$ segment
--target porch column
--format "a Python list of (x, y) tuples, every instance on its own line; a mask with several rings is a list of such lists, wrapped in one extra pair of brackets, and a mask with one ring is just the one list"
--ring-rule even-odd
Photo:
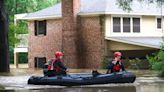
[(18, 67), (18, 57), (19, 53), (15, 52), (14, 55), (14, 65), (17, 69)]

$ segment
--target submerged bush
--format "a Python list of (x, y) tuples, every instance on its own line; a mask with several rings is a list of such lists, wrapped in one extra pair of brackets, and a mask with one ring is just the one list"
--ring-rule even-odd
[(160, 70), (158, 71), (162, 70), (164, 66), (164, 62), (157, 62), (153, 64), (152, 67), (153, 70)]
[(162, 69), (159, 73), (159, 77), (164, 77), (164, 65)]
[(151, 68), (154, 70), (158, 70), (160, 72), (159, 75), (159, 76), (164, 77), (164, 38), (162, 38), (163, 40), (162, 44), (161, 42), (161, 47), (159, 52), (155, 53), (154, 53), (151, 55), (147, 56), (147, 59), (150, 63), (151, 64)]
[(151, 69), (155, 70), (159, 70), (159, 71), (163, 69), (164, 63), (164, 51), (162, 50), (161, 49), (158, 53), (154, 53), (151, 55), (147, 56), (147, 59), (151, 65)]
[(106, 57), (105, 59), (104, 57), (104, 61), (103, 59), (101, 66), (102, 64), (101, 68), (103, 69), (107, 69), (107, 68), (109, 64), (112, 60), (112, 58), (110, 58)]
[(131, 59), (129, 60), (130, 64), (130, 67), (128, 68), (135, 69), (149, 69), (150, 67), (150, 65), (148, 61), (144, 59), (141, 59), (137, 58), (135, 59)]

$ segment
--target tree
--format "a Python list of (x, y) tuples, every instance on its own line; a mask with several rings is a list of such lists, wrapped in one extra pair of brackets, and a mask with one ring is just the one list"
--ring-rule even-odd
[[(14, 48), (14, 44), (19, 43), (19, 38), (18, 40), (15, 36), (15, 34), (23, 34), (28, 33), (27, 26), (27, 25), (26, 21), (22, 21), (22, 20), (17, 23), (17, 26), (14, 26), (13, 21), (14, 23), (14, 15), (16, 14), (23, 13), (27, 13), (36, 11), (47, 7), (50, 6), (54, 5), (56, 3), (60, 2), (60, 0), (5, 0), (6, 9), (8, 14), (9, 14), (9, 23), (10, 21), (9, 26), (9, 44), (10, 48)], [(31, 8), (32, 7), (34, 8)]]
[[(0, 72), (7, 72), (11, 71), (9, 69), (9, 54), (8, 37), (8, 31), (9, 25), (7, 15), (5, 11), (5, 7), (6, 8), (10, 18), (10, 24), (12, 24), (14, 18), (14, 14), (18, 13), (31, 12), (41, 9), (42, 9), (50, 5), (52, 5), (57, 1), (59, 0), (5, 0), (5, 3), (4, 0), (0, 0), (0, 29), (1, 27), (0, 32)], [(15, 42), (19, 42), (18, 41), (17, 39), (13, 40), (14, 37), (10, 37), (11, 39), (10, 38), (11, 44), (9, 44), (13, 47)], [(20, 33), (20, 31), (17, 31), (9, 30), (12, 31), (10, 35), (11, 36), (15, 36), (13, 35), (17, 32)], [(12, 30), (13, 26), (13, 25), (11, 25), (10, 27)], [(16, 27), (15, 27), (15, 29), (20, 29)], [(7, 7), (4, 6), (6, 5)], [(32, 7), (34, 8), (31, 8)]]
[(27, 34), (28, 32), (27, 24), (26, 21), (20, 20), (17, 22), (17, 25), (14, 25), (14, 16), (15, 14), (26, 13), (33, 12), (47, 7), (50, 6), (54, 5), (54, 4), (59, 2), (61, 0), (5, 0), (6, 9), (8, 14), (9, 14), (9, 41), (10, 57), (10, 63), (13, 63), (14, 62), (13, 53), (14, 49), (13, 51), (15, 44), (16, 44), (20, 42), (20, 41), (21, 40), (14, 36), (16, 35), (19, 34)]
[[(117, 0), (117, 5), (118, 3), (119, 7), (126, 11), (132, 11), (131, 4), (134, 0)], [(157, 2), (158, 5), (156, 6), (162, 7), (160, 6), (164, 4), (164, 0), (137, 0), (141, 2), (147, 1), (145, 2), (150, 3), (152, 3)]]
[(0, 0), (0, 29), (1, 27), (0, 32), (0, 72), (9, 72), (10, 71), (9, 68), (9, 52), (8, 47), (9, 49), (8, 42), (8, 19), (5, 11), (4, 4), (4, 0)]
[(51, 6), (61, 1), (59, 0), (5, 0), (5, 3), (7, 7), (6, 8), (8, 12), (9, 15), (12, 16), (15, 14), (22, 13), (26, 13), (33, 12), (39, 10), (40, 10), (49, 6)]

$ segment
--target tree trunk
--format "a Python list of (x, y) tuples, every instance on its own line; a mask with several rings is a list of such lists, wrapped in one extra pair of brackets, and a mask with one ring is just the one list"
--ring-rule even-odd
[(8, 38), (8, 21), (7, 16), (5, 10), (4, 4), (4, 0), (0, 0), (0, 72), (9, 72), (10, 71), (9, 68), (9, 53)]

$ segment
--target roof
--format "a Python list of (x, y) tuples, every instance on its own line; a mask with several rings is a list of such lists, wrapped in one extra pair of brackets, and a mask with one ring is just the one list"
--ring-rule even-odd
[[(143, 15), (161, 15), (161, 7), (160, 7), (156, 2), (150, 3), (149, 4), (147, 0), (145, 0), (141, 2), (138, 0), (133, 0), (131, 4), (130, 4), (132, 11), (128, 12), (129, 11), (124, 11), (120, 6), (119, 8), (118, 1), (120, 0), (80, 0), (83, 2), (81, 2), (82, 4), (80, 13), (93, 13), (97, 12), (98, 13), (113, 14), (128, 14)], [(164, 14), (164, 9), (163, 9), (162, 11)], [(163, 4), (163, 8), (164, 8), (164, 6)]]
[(130, 44), (141, 46), (153, 48), (160, 49), (161, 43), (163, 42), (161, 37), (106, 37), (107, 40), (118, 41), (116, 42), (121, 42), (125, 43)]
[(27, 14), (24, 18), (25, 19), (38, 19), (43, 18), (41, 19), (46, 18), (57, 18), (61, 17), (61, 3), (59, 3), (55, 5), (54, 6), (43, 9), (36, 12)]
[[(143, 15), (156, 15), (160, 16), (163, 12), (163, 17), (164, 15), (164, 5), (162, 6), (163, 10), (161, 8), (156, 2), (152, 3), (148, 3), (148, 1), (146, 0), (139, 2), (139, 0), (133, 0), (133, 2), (131, 4), (132, 11), (128, 12), (123, 10), (123, 9), (119, 7), (118, 2), (118, 0), (81, 0), (81, 7), (79, 13), (79, 15), (83, 15), (104, 14), (122, 14)], [(48, 18), (61, 18), (61, 3), (59, 3), (55, 5), (33, 13), (30, 13), (26, 16), (23, 18), (27, 19)], [(162, 10), (162, 12), (160, 11)]]

